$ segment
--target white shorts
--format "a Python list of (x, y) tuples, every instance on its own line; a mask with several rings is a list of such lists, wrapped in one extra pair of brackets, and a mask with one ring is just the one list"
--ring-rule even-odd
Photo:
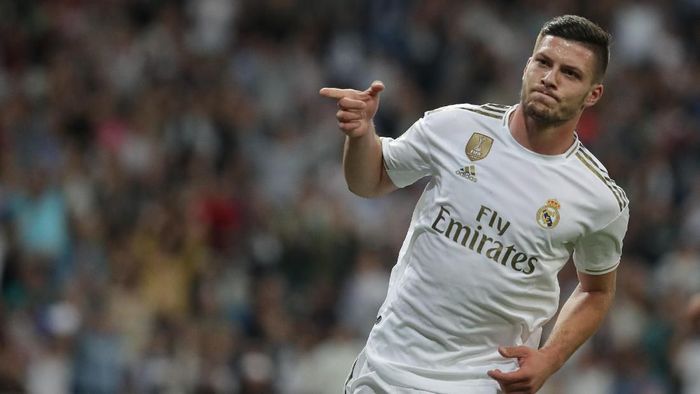
[[(379, 376), (377, 372), (370, 367), (367, 362), (363, 348), (352, 367), (345, 384), (344, 393), (347, 394), (435, 394), (435, 392), (421, 390), (390, 384), (386, 380)], [(490, 385), (482, 388), (478, 387), (470, 388), (468, 394), (500, 394), (501, 390), (496, 390)]]

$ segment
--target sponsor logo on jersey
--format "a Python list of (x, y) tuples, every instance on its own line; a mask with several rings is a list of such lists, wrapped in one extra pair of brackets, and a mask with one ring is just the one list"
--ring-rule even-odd
[(509, 244), (503, 237), (509, 228), (511, 223), (497, 211), (484, 205), (480, 207), (474, 221), (467, 221), (453, 216), (452, 212), (446, 207), (441, 205), (431, 227), (435, 232), (468, 249), (492, 261), (527, 275), (533, 274), (539, 264), (538, 257), (527, 254), (514, 244)]
[(468, 165), (455, 171), (456, 174), (466, 179), (470, 180), (474, 182), (477, 182), (476, 173), (476, 166), (474, 165)]
[(536, 218), (538, 224), (542, 227), (546, 229), (551, 229), (556, 227), (559, 222), (560, 218), (559, 210), (560, 206), (559, 202), (555, 199), (549, 199), (544, 206), (543, 206), (537, 211)]
[(468, 158), (472, 161), (477, 161), (485, 158), (489, 153), (493, 143), (493, 139), (492, 138), (477, 132), (474, 132), (468, 141), (465, 148), (465, 152)]

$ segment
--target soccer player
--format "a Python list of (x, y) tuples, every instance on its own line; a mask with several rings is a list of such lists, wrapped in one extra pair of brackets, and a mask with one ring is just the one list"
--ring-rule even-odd
[[(602, 82), (609, 58), (609, 34), (586, 18), (569, 15), (554, 18), (543, 25), (524, 69), (519, 104), (513, 106), (456, 104), (428, 112), (398, 139), (378, 138), (372, 123), (384, 85), (376, 80), (367, 90), (322, 88), (320, 94), (338, 101), (337, 125), (345, 135), (344, 172), (349, 189), (362, 197), (380, 196), (428, 176), (429, 181), (415, 208), (407, 235), (391, 275), (388, 293), (365, 346), (351, 370), (345, 390), (350, 393), (534, 393), (600, 325), (613, 300), (616, 274), (629, 215), (627, 195), (610, 177), (602, 164), (579, 142), (575, 129), (583, 111), (598, 102), (604, 91)], [(559, 293), (557, 274), (572, 254), (579, 278), (578, 286), (562, 308), (551, 335), (540, 348), (541, 327), (557, 312)]]

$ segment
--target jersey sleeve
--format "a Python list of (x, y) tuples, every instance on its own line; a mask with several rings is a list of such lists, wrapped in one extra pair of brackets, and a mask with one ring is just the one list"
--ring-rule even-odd
[(402, 188), (412, 184), (418, 180), (432, 173), (432, 162), (430, 152), (429, 142), (426, 135), (427, 129), (423, 117), (417, 121), (402, 135), (396, 139), (385, 137), (380, 137), (385, 168), (391, 180), (395, 186)]
[(583, 236), (576, 242), (573, 255), (573, 260), (578, 271), (593, 275), (601, 275), (612, 271), (618, 266), (622, 252), (623, 239), (626, 232), (629, 218), (629, 208), (625, 206), (625, 209), (611, 222), (601, 230)]

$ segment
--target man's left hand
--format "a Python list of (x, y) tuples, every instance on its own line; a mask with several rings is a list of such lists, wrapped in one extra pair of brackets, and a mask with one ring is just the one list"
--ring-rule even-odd
[(524, 346), (518, 346), (514, 347), (499, 347), (498, 351), (504, 358), (516, 358), (520, 367), (516, 370), (511, 372), (503, 372), (497, 369), (488, 371), (486, 374), (498, 382), (504, 393), (512, 393), (533, 394), (537, 392), (549, 377), (558, 369), (553, 358), (543, 350), (539, 350)]

